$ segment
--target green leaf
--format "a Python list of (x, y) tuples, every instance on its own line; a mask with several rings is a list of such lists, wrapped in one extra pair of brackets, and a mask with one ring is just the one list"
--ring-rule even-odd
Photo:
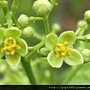
[(48, 63), (54, 68), (60, 68), (62, 66), (63, 62), (63, 58), (58, 58), (60, 59), (56, 58), (55, 52), (54, 54), (54, 51), (53, 51), (49, 53), (47, 57)]
[(10, 27), (12, 28), (7, 28), (9, 29), (5, 31), (5, 36), (8, 37), (12, 37), (17, 38), (21, 36), (22, 31), (15, 27)]
[(84, 62), (83, 58), (80, 52), (75, 49), (71, 49), (71, 55), (64, 58), (66, 59), (64, 61), (69, 65), (73, 65), (71, 66), (77, 65), (85, 63)]
[(17, 43), (20, 47), (21, 48), (16, 51), (22, 56), (25, 56), (28, 52), (28, 48), (27, 44), (23, 39), (19, 38), (17, 39)]
[(5, 15), (2, 8), (0, 6), (0, 24), (6, 23), (5, 22)]
[(19, 63), (20, 63), (21, 57), (19, 54), (15, 53), (14, 55), (6, 55), (8, 54), (5, 55), (7, 63), (11, 66), (11, 67), (16, 68)]
[(72, 31), (66, 31), (61, 34), (60, 35), (58, 39), (58, 42), (61, 43), (65, 42), (66, 40), (68, 42), (70, 46), (72, 46), (76, 39), (75, 33)]
[(53, 50), (57, 41), (58, 36), (56, 34), (52, 33), (51, 33), (46, 36), (45, 45), (49, 50)]

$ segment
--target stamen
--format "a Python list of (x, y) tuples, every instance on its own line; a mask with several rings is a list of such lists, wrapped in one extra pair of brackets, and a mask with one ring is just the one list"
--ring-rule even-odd
[(16, 50), (20, 49), (20, 47), (17, 43), (16, 45), (16, 40), (12, 37), (8, 37), (10, 38), (6, 38), (4, 41), (4, 48), (1, 50), (3, 51), (7, 54), (10, 55), (14, 55), (16, 51)]
[(70, 49), (68, 45), (68, 42), (66, 41), (63, 43), (57, 43), (55, 49), (56, 57), (58, 58), (68, 56), (72, 55), (71, 54)]

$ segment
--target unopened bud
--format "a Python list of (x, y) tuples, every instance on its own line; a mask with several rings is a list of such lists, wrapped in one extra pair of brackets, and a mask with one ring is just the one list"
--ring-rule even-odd
[(29, 27), (24, 28), (23, 32), (23, 36), (27, 38), (28, 38), (32, 37), (34, 33), (34, 29), (32, 27), (28, 26)]
[(88, 49), (83, 49), (81, 52), (84, 58), (85, 63), (86, 62), (89, 62), (90, 60), (90, 50)]
[(33, 10), (36, 14), (38, 16), (46, 17), (49, 13), (50, 15), (50, 11), (51, 12), (53, 7), (51, 3), (47, 0), (38, 0), (34, 2), (33, 6)]
[(43, 56), (47, 56), (49, 52), (50, 51), (46, 48), (41, 48), (40, 50), (40, 54)]
[(61, 27), (58, 23), (54, 23), (52, 26), (52, 32), (57, 33), (61, 31)]
[(82, 20), (80, 21), (79, 21), (77, 25), (78, 27), (79, 28), (84, 29), (88, 28), (88, 25), (86, 21)]
[(51, 0), (49, 1), (53, 4), (51, 5), (57, 5), (57, 3), (58, 5), (57, 0)]
[(8, 2), (4, 0), (0, 0), (0, 7), (3, 8), (7, 6)]
[(90, 22), (90, 10), (88, 10), (84, 13), (84, 17), (87, 22)]
[(18, 22), (21, 27), (27, 27), (29, 23), (29, 19), (27, 15), (22, 14), (18, 19)]

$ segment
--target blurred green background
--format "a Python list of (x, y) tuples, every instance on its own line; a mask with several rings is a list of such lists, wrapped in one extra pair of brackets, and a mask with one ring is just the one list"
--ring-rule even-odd
[[(50, 16), (50, 25), (54, 24), (55, 23), (59, 23), (60, 26), (62, 31), (67, 30), (74, 30), (76, 29), (76, 25), (78, 21), (79, 20), (83, 19), (83, 15), (86, 10), (90, 9), (90, 0), (58, 0), (59, 3), (58, 6), (56, 6)], [(34, 73), (38, 84), (59, 84), (68, 76), (70, 71), (72, 68), (74, 69), (77, 67), (72, 67), (65, 64), (59, 69), (52, 68), (48, 63), (46, 59), (34, 58), (33, 59), (31, 62), (33, 70)], [(0, 84), (29, 84), (29, 82), (27, 77), (21, 64), (19, 65), (17, 69), (13, 69), (9, 67), (5, 61), (1, 60), (0, 61)], [(90, 84), (90, 72), (89, 67), (90, 69), (90, 65), (89, 63), (84, 65), (83, 66), (70, 82), (69, 84)], [(20, 0), (20, 4), (18, 9), (17, 12), (16, 17), (18, 18), (21, 14), (25, 14), (29, 16), (35, 16), (35, 14), (32, 10), (32, 5), (35, 0)], [(33, 26), (37, 33), (39, 33), (41, 35), (45, 34), (44, 33), (44, 26), (42, 22), (41, 21), (31, 24)], [(9, 4), (9, 9), (11, 6), (12, 0), (8, 0)], [(0, 18), (4, 18), (1, 14), (0, 17)], [(32, 40), (30, 43), (33, 44)]]

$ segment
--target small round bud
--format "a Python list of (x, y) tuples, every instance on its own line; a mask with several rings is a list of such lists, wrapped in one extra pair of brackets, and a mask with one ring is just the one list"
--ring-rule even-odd
[(85, 63), (86, 62), (89, 62), (90, 60), (90, 50), (88, 49), (83, 49), (81, 52), (84, 58)]
[(1, 0), (0, 3), (0, 7), (3, 8), (7, 6), (8, 4), (8, 2), (4, 0)]
[(56, 33), (60, 32), (61, 28), (61, 27), (58, 23), (54, 23), (52, 26), (52, 32)]
[(86, 40), (90, 40), (90, 34), (85, 35), (84, 37)]
[(87, 22), (90, 22), (90, 10), (88, 10), (84, 13), (84, 17), (86, 21), (87, 19)]
[(28, 38), (32, 37), (34, 33), (34, 29), (32, 27), (28, 26), (29, 27), (24, 28), (23, 32), (23, 36), (27, 38)]
[(41, 48), (39, 53), (43, 56), (47, 56), (49, 52), (50, 51), (46, 48)]
[(33, 6), (33, 10), (36, 14), (38, 16), (46, 17), (49, 13), (50, 15), (50, 11), (51, 12), (53, 7), (51, 3), (47, 0), (38, 0), (34, 2)]
[(78, 28), (80, 28), (84, 29), (88, 28), (88, 25), (86, 21), (81, 20), (81, 22), (80, 20), (77, 24)]
[(51, 5), (57, 5), (57, 3), (58, 5), (57, 0), (51, 0), (49, 1), (53, 4)]
[(22, 14), (18, 19), (18, 22), (21, 27), (27, 27), (29, 23), (29, 19), (27, 15)]

